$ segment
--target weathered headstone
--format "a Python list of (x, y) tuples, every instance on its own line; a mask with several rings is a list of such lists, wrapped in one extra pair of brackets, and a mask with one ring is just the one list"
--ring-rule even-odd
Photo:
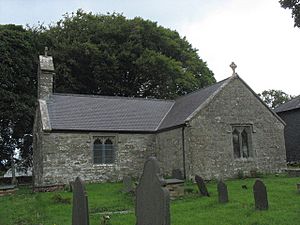
[(219, 203), (227, 203), (228, 201), (228, 193), (227, 186), (224, 182), (220, 180), (217, 185), (218, 195)]
[(261, 180), (256, 180), (256, 181), (253, 187), (253, 190), (255, 202), (255, 209), (260, 210), (267, 210), (268, 208), (268, 202), (266, 186), (264, 184)]
[(174, 179), (165, 179), (166, 185), (165, 187), (168, 189), (169, 193), (171, 199), (176, 199), (174, 198), (180, 197), (184, 195), (184, 180), (181, 180), (173, 178)]
[(168, 189), (164, 188), (165, 182), (160, 176), (160, 170), (157, 159), (154, 157), (150, 157), (145, 163), (143, 173), (141, 177), (138, 185), (136, 189), (136, 225), (170, 225), (170, 199)]
[(207, 189), (204, 181), (200, 176), (196, 175), (195, 178), (195, 180), (197, 184), (199, 191), (200, 194), (204, 196), (208, 196), (208, 197), (210, 196)]
[(72, 220), (72, 225), (89, 225), (89, 216), (88, 203), (88, 199), (83, 181), (78, 177), (77, 177), (73, 185), (73, 201)]
[(124, 176), (123, 179), (123, 192), (128, 193), (134, 192), (133, 191), (133, 189), (132, 180), (130, 176)]
[(172, 172), (172, 178), (179, 179), (179, 180), (183, 180), (184, 178), (180, 169), (173, 169)]

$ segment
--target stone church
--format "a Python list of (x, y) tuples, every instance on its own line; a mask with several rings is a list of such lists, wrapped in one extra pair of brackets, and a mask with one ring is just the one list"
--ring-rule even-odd
[(53, 82), (54, 68), (52, 56), (40, 56), (38, 76), (38, 103), (34, 126), (34, 182), (36, 186), (56, 184), (65, 184), (79, 176), (88, 182), (111, 181), (121, 180), (125, 175), (137, 177), (141, 174), (144, 162), (150, 156), (156, 156), (159, 161), (163, 174), (169, 176), (174, 169), (181, 171), (185, 178), (190, 179), (196, 174), (200, 175), (206, 179), (235, 177), (242, 172), (246, 174), (253, 170), (267, 173), (278, 172), (285, 168), (286, 162), (286, 156), (284, 138), (284, 129), (285, 123), (271, 110), (267, 107), (246, 83), (234, 72), (231, 77), (207, 87), (173, 100), (167, 100), (104, 96), (65, 94), (59, 94), (53, 93)]

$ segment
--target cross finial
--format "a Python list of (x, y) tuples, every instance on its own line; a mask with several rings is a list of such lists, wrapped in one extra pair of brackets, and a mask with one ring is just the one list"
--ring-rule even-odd
[(45, 50), (45, 56), (49, 55), (48, 54), (48, 47), (46, 45)]
[(230, 66), (233, 71), (233, 75), (236, 75), (236, 71), (235, 70), (237, 67), (235, 63), (233, 61), (230, 65)]

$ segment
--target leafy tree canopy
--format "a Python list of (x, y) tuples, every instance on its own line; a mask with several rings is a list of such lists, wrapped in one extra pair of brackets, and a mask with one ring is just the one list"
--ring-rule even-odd
[(55, 88), (56, 92), (67, 92), (89, 94), (149, 97), (162, 98), (174, 98), (215, 82), (213, 74), (197, 54), (197, 50), (176, 32), (159, 26), (154, 22), (140, 18), (128, 19), (119, 14), (95, 15), (78, 10), (76, 13), (64, 15), (63, 19), (56, 24), (51, 26), (42, 33), (43, 39), (52, 52), (56, 68)]
[(294, 19), (294, 26), (299, 27), (300, 29), (300, 1), (298, 0), (281, 0), (279, 1), (282, 7), (286, 9), (291, 9), (292, 11), (292, 16)]
[(37, 59), (38, 53), (43, 53), (44, 47), (48, 46), (53, 57), (56, 71), (54, 88), (55, 92), (90, 94), (111, 95), (159, 98), (174, 98), (215, 82), (214, 74), (199, 57), (197, 52), (185, 38), (181, 38), (177, 32), (159, 26), (154, 22), (140, 18), (128, 19), (119, 14), (95, 15), (79, 10), (75, 13), (64, 15), (60, 21), (48, 27), (41, 26), (24, 29), (23, 27), (14, 25), (0, 25), (0, 151), (0, 169), (9, 167), (10, 153), (15, 149), (20, 148), (23, 159), (30, 159), (32, 136), (28, 135), (32, 133), (33, 121), (37, 91)]
[(271, 90), (266, 90), (259, 94), (258, 94), (261, 99), (271, 108), (273, 109), (282, 104), (292, 99), (294, 97), (291, 95), (289, 95), (284, 92), (280, 90), (269, 89)]
[(24, 148), (22, 139), (24, 135), (32, 132), (32, 126), (36, 97), (36, 64), (37, 52), (36, 52), (32, 33), (24, 29), (20, 26), (12, 25), (0, 25), (0, 109), (0, 169), (9, 166), (10, 158), (12, 151), (16, 148)]

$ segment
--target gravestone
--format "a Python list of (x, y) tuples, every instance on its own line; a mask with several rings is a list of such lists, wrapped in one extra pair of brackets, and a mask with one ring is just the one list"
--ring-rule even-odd
[(128, 193), (134, 192), (133, 191), (132, 180), (130, 176), (124, 176), (123, 179), (123, 192)]
[(208, 196), (208, 197), (210, 196), (207, 189), (204, 181), (200, 176), (196, 175), (195, 178), (195, 180), (197, 184), (199, 191), (199, 193), (203, 196)]
[(172, 178), (179, 179), (179, 180), (183, 180), (184, 178), (180, 169), (173, 169), (172, 172)]
[(174, 199), (178, 197), (184, 196), (184, 181), (182, 180), (177, 179), (173, 178), (174, 179), (165, 179), (166, 185), (165, 187), (168, 189), (169, 193), (171, 199)]
[(141, 177), (138, 185), (136, 189), (136, 207), (135, 211), (136, 215), (136, 225), (170, 225), (170, 199), (168, 189), (164, 188), (165, 182), (160, 176), (160, 170), (157, 159), (154, 157), (150, 157), (145, 163), (143, 173)]
[(223, 181), (219, 181), (217, 185), (218, 195), (219, 203), (227, 203), (228, 201), (228, 193), (227, 186)]
[(255, 202), (255, 209), (260, 210), (267, 210), (268, 208), (268, 202), (266, 186), (264, 184), (261, 180), (256, 180), (256, 181), (253, 187), (253, 190)]
[(73, 201), (72, 220), (72, 225), (89, 225), (89, 216), (88, 203), (88, 199), (83, 181), (78, 177), (77, 177), (73, 185)]

